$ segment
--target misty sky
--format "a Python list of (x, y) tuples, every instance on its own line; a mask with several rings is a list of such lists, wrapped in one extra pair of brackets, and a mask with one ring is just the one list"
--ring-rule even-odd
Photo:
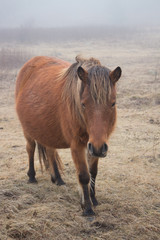
[(4, 28), (23, 27), (53, 27), (76, 26), (101, 25), (118, 25), (122, 26), (129, 25), (160, 25), (160, 0), (0, 0), (0, 28)]

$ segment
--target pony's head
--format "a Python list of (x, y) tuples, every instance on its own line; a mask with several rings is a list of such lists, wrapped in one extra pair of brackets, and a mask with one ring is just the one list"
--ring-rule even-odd
[(119, 79), (121, 75), (121, 68), (119, 67), (112, 71), (98, 63), (90, 67), (86, 70), (82, 65), (78, 67), (77, 72), (78, 76), (81, 81), (80, 97), (81, 109), (89, 138), (88, 145), (87, 144), (89, 154), (95, 157), (105, 157), (107, 153), (108, 147), (108, 139), (112, 131), (113, 131), (116, 120), (116, 83)]

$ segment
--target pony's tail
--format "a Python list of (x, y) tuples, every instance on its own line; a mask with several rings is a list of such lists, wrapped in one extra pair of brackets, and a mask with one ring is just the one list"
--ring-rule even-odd
[[(44, 165), (46, 170), (50, 169), (49, 168), (49, 162), (47, 156), (47, 151), (45, 147), (37, 142), (37, 146), (38, 150), (39, 160), (41, 168), (42, 174), (43, 172), (43, 165)], [(59, 170), (62, 172), (63, 172), (63, 165), (57, 151), (55, 149), (54, 155), (55, 161)], [(54, 169), (55, 171), (55, 167), (54, 165)]]
[(55, 151), (55, 156), (54, 154), (56, 162), (58, 166), (58, 170), (59, 169), (61, 173), (63, 173), (64, 167), (64, 165), (63, 165), (60, 157), (57, 151)]
[(50, 169), (49, 168), (49, 164), (46, 152), (46, 148), (37, 142), (37, 146), (38, 150), (39, 160), (41, 168), (42, 174), (43, 172), (43, 163), (44, 165), (46, 170)]

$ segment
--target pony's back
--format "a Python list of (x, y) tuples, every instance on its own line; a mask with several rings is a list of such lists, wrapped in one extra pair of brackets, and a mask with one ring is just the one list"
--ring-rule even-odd
[(31, 59), (27, 62), (24, 65), (21, 69), (18, 75), (16, 83), (15, 96), (17, 99), (18, 94), (23, 88), (29, 79), (31, 79), (34, 74), (43, 67), (46, 66), (53, 65), (57, 65), (57, 67), (62, 68), (68, 67), (70, 65), (69, 63), (59, 59), (55, 58), (46, 57), (42, 56), (38, 56)]

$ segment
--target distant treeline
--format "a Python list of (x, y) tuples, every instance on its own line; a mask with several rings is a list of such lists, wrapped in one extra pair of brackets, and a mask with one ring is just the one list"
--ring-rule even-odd
[(101, 39), (113, 37), (113, 36), (119, 38), (124, 37), (124, 35), (129, 36), (133, 33), (133, 29), (123, 28), (117, 27), (119, 28), (105, 27), (76, 27), (72, 28), (27, 28), (5, 29), (0, 29), (0, 42), (11, 42), (28, 43), (49, 42), (62, 41), (73, 40), (94, 39)]

